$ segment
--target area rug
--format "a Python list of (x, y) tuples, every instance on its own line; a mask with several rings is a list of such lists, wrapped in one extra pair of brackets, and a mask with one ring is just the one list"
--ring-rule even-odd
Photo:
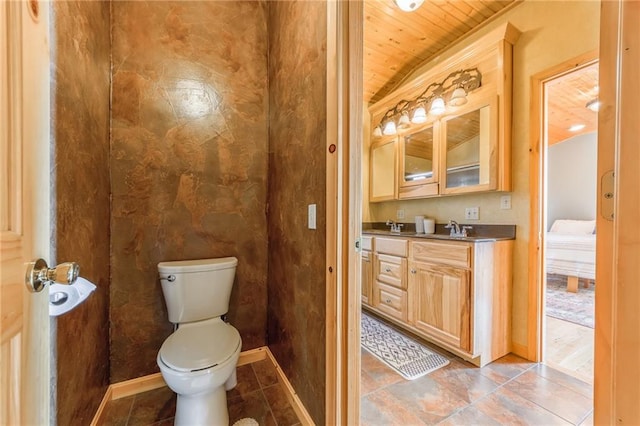
[(573, 293), (566, 290), (567, 286), (567, 277), (555, 274), (547, 274), (546, 301), (545, 309), (546, 315), (559, 319), (567, 321), (590, 328), (594, 328), (594, 313), (595, 287), (593, 283), (590, 283), (588, 288), (584, 288), (580, 283), (577, 293)]
[(361, 318), (361, 345), (374, 356), (379, 359), (408, 380), (414, 380), (448, 364), (448, 359), (431, 351), (416, 341), (407, 337), (363, 312)]

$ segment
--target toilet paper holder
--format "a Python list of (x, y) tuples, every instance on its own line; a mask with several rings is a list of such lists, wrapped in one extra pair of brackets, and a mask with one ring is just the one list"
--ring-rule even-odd
[(52, 282), (62, 284), (71, 285), (77, 280), (79, 273), (79, 265), (74, 262), (68, 262), (62, 263), (50, 269), (45, 260), (39, 259), (34, 262), (28, 262), (25, 277), (25, 285), (30, 292), (41, 292), (47, 284)]

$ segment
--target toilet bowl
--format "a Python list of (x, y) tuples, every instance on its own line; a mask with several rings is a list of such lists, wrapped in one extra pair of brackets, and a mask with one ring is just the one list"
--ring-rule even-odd
[(169, 388), (177, 394), (175, 425), (227, 425), (229, 421), (225, 392), (236, 386), (236, 366), (241, 348), (241, 340), (238, 331), (233, 327), (217, 318), (193, 324), (183, 325), (164, 342), (157, 356), (157, 361), (163, 377)]
[(169, 262), (163, 262), (158, 265), (159, 273), (170, 321), (179, 327), (164, 341), (157, 355), (157, 363), (167, 386), (177, 394), (175, 425), (182, 426), (228, 425), (229, 419), (225, 392), (236, 386), (236, 368), (242, 344), (239, 332), (221, 318), (227, 311), (237, 263), (237, 258), (222, 258)]

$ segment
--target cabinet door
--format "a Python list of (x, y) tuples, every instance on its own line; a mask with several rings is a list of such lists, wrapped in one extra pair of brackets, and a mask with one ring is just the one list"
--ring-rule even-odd
[(372, 144), (370, 152), (370, 202), (376, 202), (392, 200), (397, 198), (396, 167), (396, 137), (390, 138)]
[(372, 256), (371, 252), (367, 251), (363, 251), (361, 258), (361, 292), (362, 296), (361, 299), (363, 304), (371, 305), (372, 287), (373, 270), (372, 265)]
[(399, 138), (399, 171), (398, 180), (399, 184), (398, 195), (399, 199), (421, 198), (438, 195), (438, 137), (439, 122), (434, 122), (404, 135)]
[(455, 114), (442, 119), (442, 135), (443, 140), (441, 158), (442, 170), (441, 175), (441, 194), (451, 194), (502, 189), (498, 187), (499, 167), (506, 167), (506, 164), (499, 164), (498, 127), (497, 97), (490, 97), (469, 104)]
[(467, 352), (471, 352), (470, 319), (470, 274), (468, 270), (453, 267), (410, 261), (409, 266), (409, 283), (410, 299), (413, 306), (409, 320), (412, 325), (421, 331), (441, 341), (455, 346)]

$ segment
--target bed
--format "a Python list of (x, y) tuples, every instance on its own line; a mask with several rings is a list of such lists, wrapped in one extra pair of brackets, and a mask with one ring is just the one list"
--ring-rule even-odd
[(567, 276), (567, 291), (578, 292), (578, 282), (580, 278), (587, 280), (595, 280), (595, 221), (573, 220), (556, 220), (550, 230), (546, 235), (546, 246), (545, 253), (547, 273), (556, 274)]

